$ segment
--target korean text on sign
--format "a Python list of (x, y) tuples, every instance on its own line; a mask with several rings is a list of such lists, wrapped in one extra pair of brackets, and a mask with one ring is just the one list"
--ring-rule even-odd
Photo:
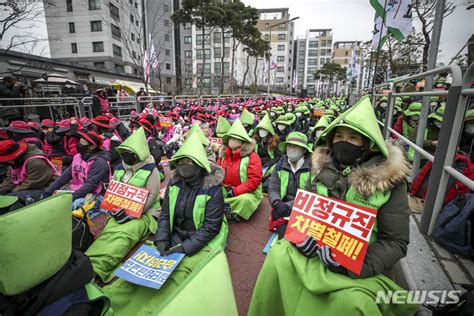
[(285, 239), (295, 243), (301, 243), (307, 236), (311, 236), (316, 239), (319, 245), (326, 245), (330, 247), (335, 255), (335, 260), (343, 266), (357, 274), (360, 274), (364, 259), (375, 222), (377, 212), (373, 209), (330, 198), (306, 191), (299, 190), (295, 199), (285, 235)]
[(107, 210), (114, 212), (124, 209), (127, 215), (135, 218), (139, 218), (143, 211), (149, 192), (147, 189), (142, 188), (111, 180), (107, 188), (104, 198), (100, 207)]
[(211, 144), (212, 143), (214, 143), (220, 146), (224, 145), (223, 144), (222, 138), (212, 137), (210, 139)]
[(184, 257), (184, 254), (178, 253), (174, 253), (167, 256), (161, 256), (159, 252), (154, 248), (144, 245), (142, 245), (115, 273), (115, 275), (128, 281), (140, 285), (156, 289), (160, 289)]

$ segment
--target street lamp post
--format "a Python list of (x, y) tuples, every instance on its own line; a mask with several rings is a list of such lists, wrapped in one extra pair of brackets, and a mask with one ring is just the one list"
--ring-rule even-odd
[(271, 36), (272, 28), (277, 26), (291, 22), (295, 20), (299, 19), (299, 17), (294, 17), (296, 18), (293, 18), (288, 21), (281, 22), (276, 24), (269, 27), (269, 44), (270, 42), (269, 49), (268, 57), (267, 76), (267, 98), (269, 97), (270, 93), (270, 70), (271, 64), (270, 66), (271, 51), (272, 47), (271, 46), (272, 40)]

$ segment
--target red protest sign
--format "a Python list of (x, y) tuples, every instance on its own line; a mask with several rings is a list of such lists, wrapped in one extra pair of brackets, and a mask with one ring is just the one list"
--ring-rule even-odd
[(108, 186), (102, 202), (100, 208), (108, 210), (112, 212), (116, 212), (122, 209), (125, 210), (126, 215), (136, 218), (140, 218), (150, 190), (111, 180)]
[(171, 128), (173, 126), (172, 119), (167, 117), (161, 116), (160, 117), (160, 128)]
[(285, 234), (286, 239), (296, 244), (304, 241), (307, 236), (312, 236), (318, 243), (318, 245), (325, 245), (330, 247), (336, 261), (349, 270), (357, 274), (360, 274), (377, 213), (376, 210), (316, 194), (302, 190), (298, 190)]
[(224, 145), (223, 144), (222, 138), (212, 137), (210, 139), (211, 144), (212, 143), (214, 143), (220, 146)]
[(63, 165), (63, 158), (62, 156), (58, 156), (56, 157), (50, 157), (50, 160), (51, 162), (54, 166), (56, 170), (60, 173), (62, 173)]
[(316, 117), (322, 117), (324, 115), (325, 111), (324, 109), (313, 109), (313, 115)]

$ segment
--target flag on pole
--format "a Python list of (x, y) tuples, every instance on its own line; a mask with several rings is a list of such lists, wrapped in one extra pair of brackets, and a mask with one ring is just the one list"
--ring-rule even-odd
[(267, 83), (268, 79), (267, 73), (268, 71), (268, 62), (264, 61), (263, 60), (262, 71), (263, 75), (263, 79), (264, 83)]
[(296, 74), (296, 68), (293, 72), (293, 77), (292, 88), (295, 89), (296, 89), (296, 88), (298, 84), (298, 78)]
[[(376, 22), (376, 24), (383, 25), (378, 29), (384, 31), (382, 27), (385, 27), (385, 31), (390, 33), (399, 41), (401, 41), (409, 35), (412, 31), (413, 26), (412, 19), (412, 0), (370, 0), (370, 4), (376, 10), (376, 21), (379, 16), (386, 23)], [(382, 32), (382, 37), (386, 36)]]
[(156, 52), (155, 48), (154, 43), (151, 43), (150, 52), (150, 63), (153, 70), (156, 70), (158, 68), (159, 64), (159, 63)]
[(348, 66), (346, 73), (346, 77), (347, 81), (351, 82), (351, 83), (356, 81), (358, 75), (359, 75), (358, 52), (358, 45), (357, 41), (353, 44), (352, 49), (352, 53), (349, 65)]
[(146, 82), (149, 82), (149, 76), (150, 66), (149, 62), (148, 55), (147, 51), (145, 50), (143, 62), (144, 74), (144, 78)]
[(374, 20), (374, 24), (373, 35), (372, 45), (375, 50), (379, 50), (383, 45), (387, 37), (387, 27), (385, 23), (383, 23), (383, 21), (382, 17), (376, 14), (376, 16)]
[(277, 62), (276, 64), (275, 60), (272, 60), (270, 68), (270, 70), (272, 70), (276, 68), (277, 68)]
[(392, 71), (391, 68), (390, 63), (388, 63), (386, 71), (386, 76), (385, 81), (389, 81), (390, 80), (392, 75)]

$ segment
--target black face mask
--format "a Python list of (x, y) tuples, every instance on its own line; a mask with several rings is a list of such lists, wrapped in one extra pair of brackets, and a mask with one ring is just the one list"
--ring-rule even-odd
[(357, 146), (345, 141), (339, 141), (341, 142), (334, 143), (333, 146), (334, 157), (335, 157), (337, 161), (345, 165), (354, 165), (357, 161), (359, 159), (363, 156), (364, 152), (364, 146)]
[(76, 146), (77, 152), (81, 154), (81, 156), (83, 156), (87, 154), (88, 153), (88, 149), (89, 145), (84, 145), (80, 143), (79, 142)]
[(134, 153), (130, 152), (123, 152), (121, 155), (123, 160), (126, 164), (131, 166), (136, 164), (137, 162), (138, 164), (138, 158)]
[(200, 169), (202, 169), (198, 166), (193, 164), (189, 164), (185, 163), (187, 164), (180, 164), (176, 166), (177, 170), (181, 177), (187, 180), (193, 179), (195, 177), (200, 173)]

